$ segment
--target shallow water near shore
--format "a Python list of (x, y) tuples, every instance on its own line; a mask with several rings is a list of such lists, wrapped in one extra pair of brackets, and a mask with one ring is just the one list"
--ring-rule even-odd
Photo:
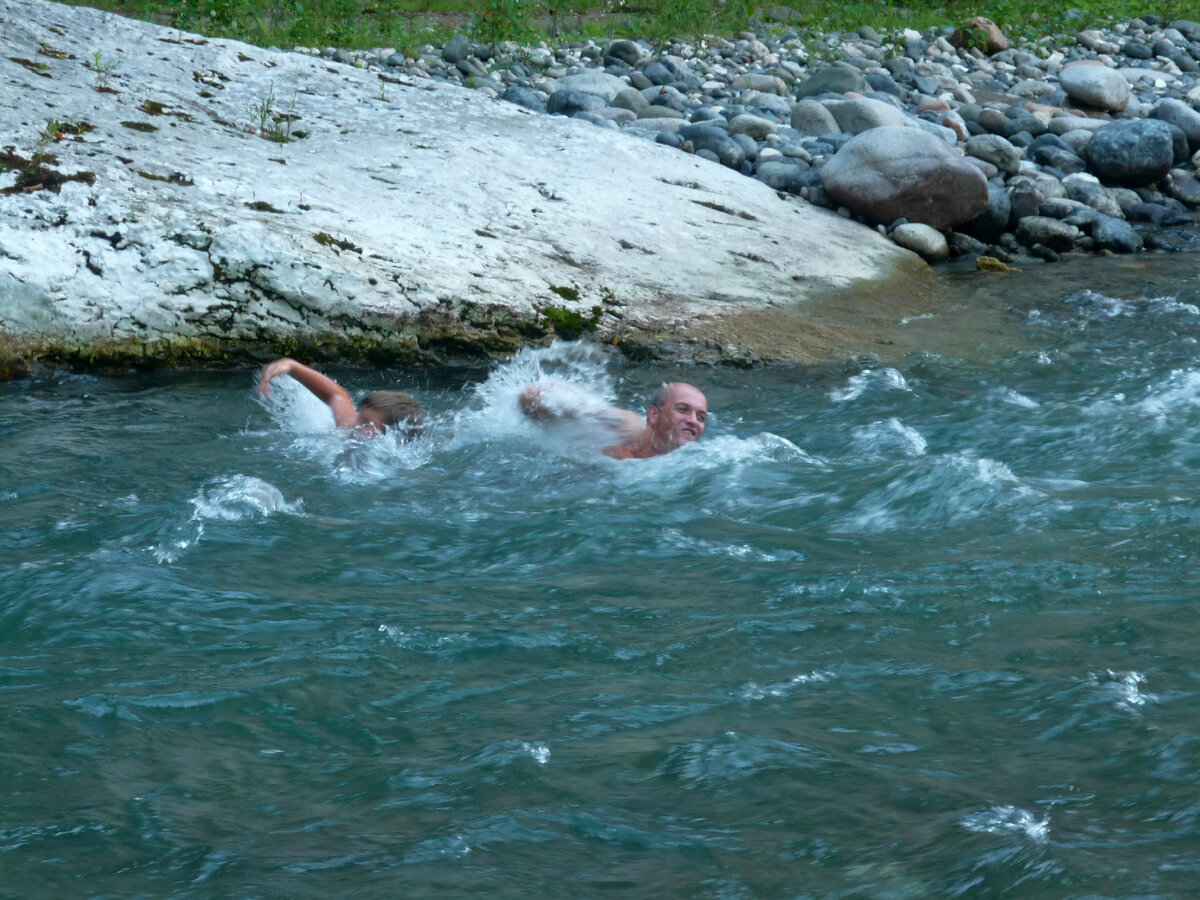
[[(960, 301), (911, 323), (931, 353), (880, 344), (881, 357), (824, 368), (718, 369), (627, 365), (593, 347), (558, 344), (485, 372), (332, 372), (356, 394), (384, 386), (411, 390), (432, 412), (429, 435), (414, 444), (349, 441), (334, 432), (322, 406), (281, 380), (270, 404), (255, 401), (251, 373), (60, 374), (0, 385), (0, 734), (0, 895), (7, 897), (562, 897), (1189, 897), (1195, 890), (1200, 819), (1200, 630), (1191, 607), (1200, 593), (1200, 262), (1184, 255), (1045, 267), (1013, 279), (949, 279)], [(576, 433), (539, 432), (516, 412), (519, 385), (548, 375), (635, 407), (662, 380), (689, 379), (707, 392), (713, 414), (704, 440), (663, 459), (619, 463), (600, 456)]]

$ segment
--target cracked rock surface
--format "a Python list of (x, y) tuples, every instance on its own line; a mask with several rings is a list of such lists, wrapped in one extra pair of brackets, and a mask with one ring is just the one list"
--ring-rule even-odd
[[(423, 362), (501, 355), (569, 329), (631, 346), (660, 346), (685, 356), (700, 345), (725, 361), (819, 357), (834, 345), (827, 316), (817, 343), (805, 343), (807, 311), (868, 288), (874, 296), (912, 295), (929, 274), (921, 260), (871, 230), (710, 162), (578, 121), (545, 117), (467, 90), (189, 34), (91, 10), (32, 0), (7, 0), (0, 12), (0, 356), (16, 365), (40, 357), (108, 361), (245, 359), (269, 353), (321, 348), (327, 357)], [(777, 325), (739, 332), (738, 320), (763, 312)]]

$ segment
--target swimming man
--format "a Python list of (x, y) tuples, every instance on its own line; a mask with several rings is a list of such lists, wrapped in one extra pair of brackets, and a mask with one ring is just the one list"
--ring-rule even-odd
[(368, 394), (357, 408), (348, 392), (330, 378), (290, 358), (281, 358), (263, 366), (258, 392), (259, 397), (270, 396), (270, 382), (279, 375), (290, 375), (330, 408), (337, 426), (369, 439), (386, 432), (388, 428), (398, 428), (402, 438), (412, 438), (420, 434), (424, 424), (425, 412), (419, 403), (406, 393), (390, 391), (379, 391)]
[(609, 406), (589, 409), (572, 401), (573, 388), (560, 382), (548, 381), (528, 386), (520, 393), (519, 404), (526, 416), (537, 421), (589, 418), (617, 434), (618, 442), (604, 448), (604, 454), (616, 459), (643, 459), (665, 454), (701, 437), (705, 430), (708, 413), (706, 396), (691, 384), (677, 382), (663, 385), (655, 394), (647, 408), (644, 420), (634, 412)]

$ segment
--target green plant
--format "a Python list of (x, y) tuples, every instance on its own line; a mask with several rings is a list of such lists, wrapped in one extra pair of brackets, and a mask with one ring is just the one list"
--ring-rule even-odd
[(284, 145), (292, 140), (293, 124), (299, 117), (295, 112), (297, 93), (294, 93), (286, 112), (277, 113), (274, 108), (276, 100), (274, 85), (272, 80), (267, 96), (257, 103), (251, 105), (250, 110), (256, 124), (248, 130), (252, 133), (256, 133), (265, 138)]
[(119, 71), (124, 65), (124, 60), (118, 57), (106, 57), (101, 49), (92, 52), (92, 68), (96, 72), (98, 88), (105, 89), (109, 88), (109, 79)]
[(491, 44), (494, 50), (500, 42), (509, 40), (518, 41), (527, 40), (533, 34), (530, 20), (532, 4), (524, 0), (485, 0), (473, 18), (472, 29), (473, 37), (478, 41)]

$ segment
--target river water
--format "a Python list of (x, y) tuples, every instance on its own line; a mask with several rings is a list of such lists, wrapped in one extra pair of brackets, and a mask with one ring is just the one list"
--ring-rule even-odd
[[(486, 371), (331, 371), (353, 391), (407, 386), (432, 410), (430, 433), (418, 443), (355, 442), (335, 433), (323, 407), (281, 378), (270, 404), (253, 399), (253, 373), (45, 374), (0, 386), (0, 892), (2, 897), (694, 897), (698, 898), (1193, 897), (1200, 877), (1200, 583), (1200, 270), (1194, 256), (1178, 255), (950, 283), (985, 328), (927, 339), (942, 350), (815, 368), (709, 369), (627, 365), (593, 347), (559, 344)], [(521, 383), (556, 376), (634, 407), (662, 380), (692, 380), (708, 393), (713, 415), (703, 440), (656, 461), (609, 461), (578, 433), (541, 432), (515, 410)], [(937, 329), (936, 313), (902, 326)]]

